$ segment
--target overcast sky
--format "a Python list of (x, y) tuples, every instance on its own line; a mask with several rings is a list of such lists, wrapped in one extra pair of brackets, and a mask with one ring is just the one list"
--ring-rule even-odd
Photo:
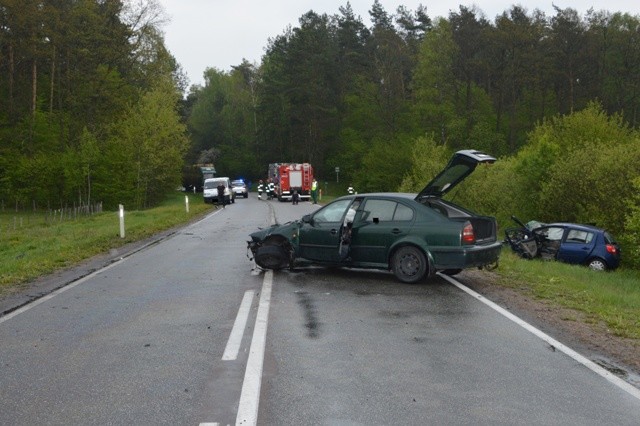
[[(209, 67), (225, 71), (242, 62), (243, 58), (259, 64), (269, 39), (281, 35), (290, 24), (293, 28), (299, 25), (299, 18), (310, 10), (320, 14), (339, 14), (339, 8), (348, 4), (346, 0), (158, 0), (170, 21), (164, 27), (166, 45), (187, 74), (191, 84), (204, 84), (203, 73)], [(554, 15), (553, 4), (561, 8), (571, 7), (583, 15), (589, 9), (627, 12), (633, 15), (640, 15), (640, 2), (635, 0), (541, 0), (517, 2), (506, 0), (444, 1), (407, 0), (403, 1), (379, 0), (381, 4), (390, 15), (394, 14), (399, 4), (414, 12), (420, 4), (426, 5), (428, 17), (447, 17), (451, 10), (459, 11), (459, 3), (471, 8), (474, 4), (492, 22), (496, 16), (509, 9), (514, 4), (521, 4), (530, 12), (537, 8), (550, 15)], [(355, 16), (360, 16), (366, 27), (370, 26), (369, 11), (375, 0), (350, 0)]]

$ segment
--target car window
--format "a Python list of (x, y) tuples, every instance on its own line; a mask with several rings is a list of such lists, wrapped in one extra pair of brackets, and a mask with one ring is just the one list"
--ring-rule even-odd
[(604, 232), (605, 243), (610, 244), (616, 244), (616, 240), (615, 239), (612, 235), (607, 232)]
[(314, 214), (313, 217), (314, 222), (340, 222), (348, 206), (352, 201), (348, 199), (346, 200), (342, 200), (336, 201), (326, 206)]
[(562, 239), (564, 228), (560, 227), (547, 227), (545, 228), (539, 228), (534, 231), (538, 236), (546, 238), (548, 240), (554, 241), (558, 241)]
[(594, 233), (586, 231), (581, 230), (571, 229), (568, 233), (566, 241), (569, 243), (578, 243), (587, 244), (592, 241), (594, 237)]
[(391, 221), (393, 217), (397, 203), (389, 200), (383, 200), (371, 199), (366, 201), (364, 208), (365, 211), (369, 212), (368, 214), (367, 221), (373, 221), (374, 218), (376, 218), (380, 221)]
[(389, 200), (383, 200), (371, 199), (366, 201), (364, 209), (367, 213), (368, 211), (366, 220), (371, 221), (376, 217), (380, 222), (387, 221), (408, 221), (413, 220), (414, 213), (412, 209), (402, 204)]
[(413, 220), (414, 216), (414, 211), (410, 208), (402, 204), (398, 203), (394, 214), (393, 220), (396, 221), (409, 221)]

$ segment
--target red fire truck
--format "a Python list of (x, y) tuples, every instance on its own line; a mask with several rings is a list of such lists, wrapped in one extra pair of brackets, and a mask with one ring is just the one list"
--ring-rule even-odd
[(300, 195), (300, 200), (309, 200), (311, 193), (311, 186), (313, 179), (313, 169), (310, 163), (271, 163), (269, 167), (268, 177), (275, 183), (275, 196), (281, 201), (290, 201), (292, 198), (293, 190), (296, 189)]

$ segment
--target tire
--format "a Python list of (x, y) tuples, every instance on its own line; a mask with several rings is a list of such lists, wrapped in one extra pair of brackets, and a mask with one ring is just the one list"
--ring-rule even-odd
[(257, 265), (264, 269), (270, 269), (277, 270), (289, 265), (288, 255), (284, 248), (278, 245), (266, 245), (258, 248), (255, 255), (255, 261)]
[(427, 273), (429, 268), (428, 262), (426, 257), (422, 251), (416, 247), (412, 246), (402, 246), (392, 255), (391, 267), (394, 274), (401, 282), (408, 283), (415, 283), (423, 279)]
[(248, 198), (248, 193), (245, 193), (243, 196), (245, 199)]
[(483, 268), (488, 271), (492, 271), (498, 268), (499, 264), (499, 260), (496, 260), (496, 261), (490, 264), (484, 265)]
[(587, 266), (592, 270), (597, 271), (604, 271), (608, 269), (608, 267), (606, 263), (603, 259), (599, 258), (592, 258), (587, 262)]

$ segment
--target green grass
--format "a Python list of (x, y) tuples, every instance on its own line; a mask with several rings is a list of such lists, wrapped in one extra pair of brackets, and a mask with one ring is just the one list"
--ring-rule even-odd
[(125, 206), (125, 238), (120, 238), (120, 225), (118, 212), (112, 211), (76, 218), (53, 219), (44, 213), (32, 213), (0, 212), (0, 291), (75, 264), (96, 255), (131, 242), (143, 239), (201, 216), (214, 207), (203, 203), (201, 195), (189, 194), (189, 213), (186, 212), (184, 193), (176, 193), (170, 195), (166, 202), (158, 207), (142, 211), (127, 211)]
[(604, 324), (614, 335), (640, 340), (640, 271), (620, 269), (612, 272), (596, 272), (582, 266), (564, 264), (559, 262), (538, 260), (522, 260), (505, 247), (501, 255), (500, 264), (496, 271), (500, 277), (499, 285), (516, 289), (520, 292), (531, 295), (552, 305), (566, 307), (586, 314), (587, 321), (596, 324)]

